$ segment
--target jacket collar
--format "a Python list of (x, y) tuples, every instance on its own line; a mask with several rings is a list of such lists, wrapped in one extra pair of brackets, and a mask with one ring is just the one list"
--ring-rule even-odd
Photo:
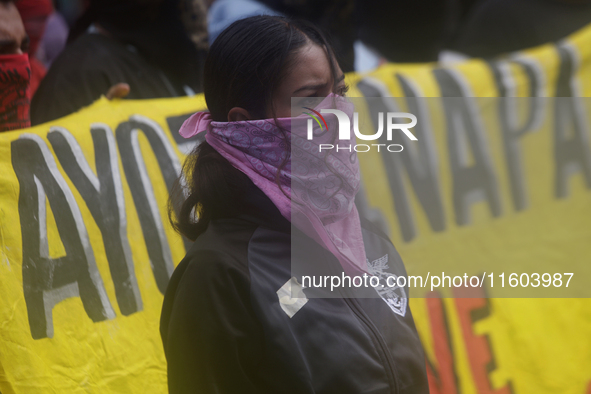
[(282, 215), (278, 209), (268, 197), (257, 187), (252, 182), (250, 186), (246, 191), (243, 200), (242, 209), (238, 216), (240, 218), (257, 224), (261, 226), (282, 232), (291, 233), (291, 222)]

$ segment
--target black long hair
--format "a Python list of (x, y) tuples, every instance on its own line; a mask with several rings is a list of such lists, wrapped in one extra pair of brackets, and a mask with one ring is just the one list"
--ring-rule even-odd
[[(272, 102), (273, 94), (286, 76), (296, 60), (292, 55), (310, 43), (318, 45), (326, 50), (334, 82), (336, 73), (335, 57), (330, 45), (319, 29), (309, 23), (276, 16), (254, 16), (234, 22), (219, 35), (211, 46), (204, 67), (204, 96), (213, 121), (226, 122), (229, 110), (235, 107), (245, 108), (255, 119), (269, 118), (268, 112), (271, 108), (271, 117), (275, 118)], [(206, 142), (202, 142), (188, 157), (183, 166), (183, 182), (179, 182), (169, 205), (169, 217), (174, 229), (193, 241), (205, 230), (212, 219), (235, 216), (241, 209), (244, 193), (252, 183), (246, 175), (235, 168)], [(181, 188), (180, 183), (184, 183), (187, 197), (176, 208), (174, 201)]]

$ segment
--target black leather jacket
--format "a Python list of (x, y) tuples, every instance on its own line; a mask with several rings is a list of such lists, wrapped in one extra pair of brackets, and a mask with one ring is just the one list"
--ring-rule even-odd
[[(429, 392), (422, 348), (406, 298), (382, 296), (372, 287), (358, 290), (362, 297), (341, 297), (333, 291), (310, 286), (302, 290), (299, 297), (291, 298), (290, 285), (293, 291), (303, 281), (298, 272), (307, 264), (314, 264), (317, 271), (341, 276), (342, 270), (336, 258), (311, 239), (291, 227), (268, 198), (258, 189), (254, 187), (247, 197), (247, 208), (237, 217), (214, 220), (197, 240), (172, 275), (165, 297), (161, 320), (161, 333), (168, 365), (168, 382), (170, 393), (337, 393), (341, 394), (380, 393), (420, 394)], [(368, 224), (362, 222), (364, 241), (370, 268), (380, 277), (406, 275), (402, 261), (391, 242)], [(409, 294), (407, 289), (398, 289), (399, 295)], [(347, 295), (347, 289), (341, 289), (340, 295)], [(292, 267), (292, 260), (302, 262)]]

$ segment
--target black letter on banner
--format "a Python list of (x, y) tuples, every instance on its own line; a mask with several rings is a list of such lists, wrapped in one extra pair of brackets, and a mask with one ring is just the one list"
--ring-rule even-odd
[[(476, 202), (483, 200), (487, 201), (492, 215), (496, 217), (502, 215), (501, 202), (492, 160), (487, 149), (485, 133), (476, 103), (469, 92), (469, 88), (460, 76), (454, 70), (441, 68), (433, 71), (440, 87), (444, 111), (445, 111), (449, 154), (453, 178), (453, 198), (457, 224), (466, 225), (470, 223), (470, 206)], [(474, 165), (469, 165), (469, 146), (474, 159)]]
[[(114, 318), (115, 314), (105, 291), (102, 279), (98, 270), (82, 216), (72, 193), (58, 169), (55, 161), (46, 144), (39, 136), (31, 134), (22, 134), (19, 139), (12, 142), (11, 147), (12, 164), (20, 184), (19, 203), (19, 212), (21, 224), (23, 259), (23, 286), (32, 338), (37, 339), (53, 336), (52, 307), (64, 299), (79, 296), (89, 317), (95, 322)], [(46, 196), (49, 201), (66, 255), (55, 259), (49, 257), (46, 221)]]
[(164, 132), (156, 122), (142, 116), (135, 115), (130, 117), (130, 120), (122, 123), (116, 128), (116, 137), (124, 170), (134, 201), (141, 225), (156, 282), (160, 292), (164, 294), (169, 279), (174, 269), (171, 253), (152, 186), (139, 145), (138, 133), (142, 132), (148, 140), (155, 154), (164, 179), (169, 190), (171, 189), (181, 170), (181, 165), (173, 149)]
[(559, 74), (557, 82), (555, 103), (554, 138), (554, 148), (556, 168), (555, 173), (555, 193), (558, 198), (564, 198), (568, 196), (568, 181), (572, 174), (582, 170), (587, 188), (591, 188), (591, 156), (589, 144), (589, 134), (588, 125), (585, 118), (585, 109), (577, 91), (575, 77), (578, 66), (578, 55), (574, 48), (568, 45), (559, 45), (557, 49), (561, 60)]
[[(401, 228), (403, 239), (407, 242), (415, 238), (417, 234), (416, 224), (412, 214), (410, 199), (404, 185), (403, 169), (405, 170), (415, 193), (428, 218), (431, 228), (435, 231), (445, 231), (445, 218), (438, 174), (438, 161), (427, 109), (424, 101), (408, 81), (398, 76), (399, 81), (409, 99), (407, 101), (409, 111), (420, 119), (414, 129), (418, 137), (418, 141), (410, 141), (400, 133), (393, 133), (392, 141), (388, 141), (384, 132), (378, 141), (383, 144), (397, 143), (404, 146), (404, 153), (396, 154), (385, 152), (381, 154), (387, 173), (391, 191), (394, 197), (394, 203)], [(378, 97), (382, 100), (368, 100), (369, 111), (376, 130), (379, 113), (383, 113), (385, 119), (387, 112), (400, 112), (395, 102), (382, 82), (371, 78), (365, 78), (358, 83), (358, 88), (366, 98)]]
[(134, 270), (132, 255), (127, 235), (127, 223), (124, 198), (115, 140), (110, 128), (105, 124), (91, 124), (91, 134), (93, 139), (97, 174), (95, 175), (84, 156), (78, 143), (68, 130), (60, 127), (52, 127), (48, 137), (63, 168), (83, 198), (101, 232), (119, 307), (123, 315), (129, 315), (142, 309), (142, 302)]
[[(540, 66), (535, 60), (526, 58), (515, 58), (511, 62), (505, 61), (492, 62), (489, 64), (493, 73), (499, 92), (499, 119), (502, 131), (504, 152), (510, 181), (513, 205), (518, 212), (527, 208), (527, 196), (525, 179), (523, 173), (521, 147), (519, 143), (520, 139), (527, 134), (539, 128), (544, 119), (544, 92), (543, 73)], [(516, 64), (521, 66), (528, 78), (529, 88), (529, 97), (516, 98), (515, 83), (509, 67), (510, 64)], [(519, 109), (523, 107), (518, 104), (529, 103), (529, 110), (524, 122), (520, 125), (519, 118)]]

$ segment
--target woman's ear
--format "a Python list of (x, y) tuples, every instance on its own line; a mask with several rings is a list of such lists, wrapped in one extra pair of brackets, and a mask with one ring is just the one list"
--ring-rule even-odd
[(241, 121), (251, 120), (252, 118), (250, 114), (246, 109), (239, 107), (233, 107), (228, 113), (228, 122)]

